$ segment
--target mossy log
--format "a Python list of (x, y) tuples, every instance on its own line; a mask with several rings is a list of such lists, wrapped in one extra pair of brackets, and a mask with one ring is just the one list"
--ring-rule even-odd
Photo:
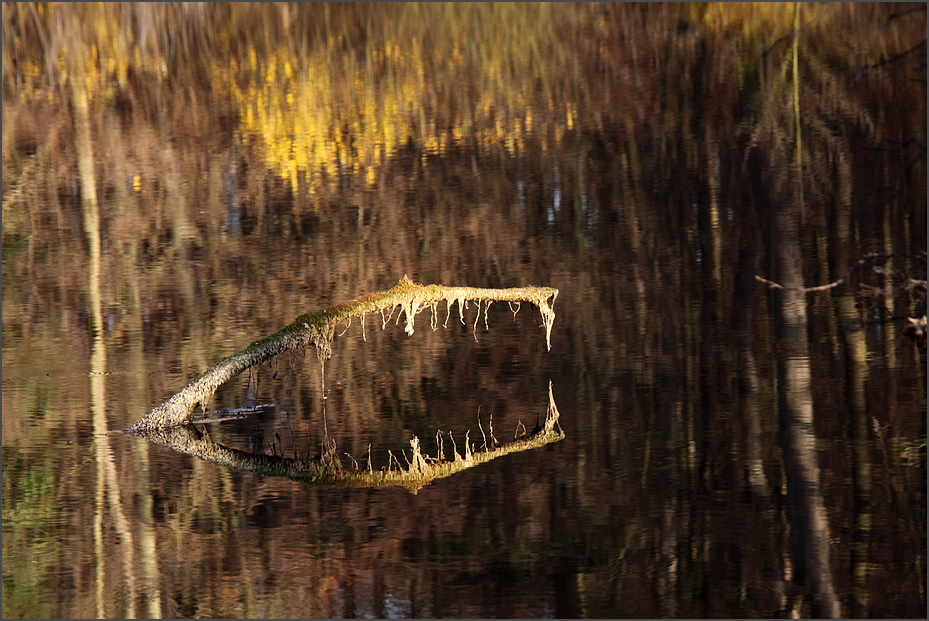
[(559, 414), (549, 385), (549, 404), (545, 422), (531, 433), (524, 433), (506, 444), (486, 440), (480, 449), (465, 438), (462, 446), (463, 454), (454, 446), (451, 459), (446, 459), (441, 444), (435, 458), (424, 453), (416, 436), (410, 440), (411, 453), (409, 458), (402, 452), (407, 464), (405, 468), (393, 454), (388, 466), (377, 470), (360, 468), (355, 461), (355, 468), (344, 468), (337, 455), (335, 442), (328, 438), (324, 441), (321, 455), (312, 459), (289, 458), (281, 456), (251, 453), (227, 447), (214, 441), (194, 425), (177, 426), (161, 429), (127, 432), (215, 464), (264, 476), (279, 476), (315, 486), (344, 487), (380, 487), (401, 486), (415, 493), (433, 481), (490, 461), (507, 454), (538, 448), (563, 439), (565, 435), (559, 424)]
[(428, 308), (433, 311), (433, 326), (436, 322), (438, 302), (445, 300), (448, 315), (454, 302), (458, 304), (462, 322), (464, 309), (469, 301), (489, 304), (495, 301), (503, 301), (511, 303), (530, 302), (538, 307), (542, 316), (548, 350), (554, 315), (552, 306), (559, 292), (555, 288), (533, 286), (503, 289), (492, 289), (416, 284), (404, 276), (394, 287), (386, 291), (371, 294), (323, 310), (300, 315), (293, 323), (222, 360), (193, 380), (182, 390), (148, 413), (125, 431), (133, 433), (169, 428), (189, 423), (197, 405), (208, 403), (219, 386), (245, 370), (284, 352), (311, 344), (316, 347), (322, 361), (329, 358), (337, 324), (365, 314), (392, 312), (399, 305), (401, 314), (405, 314), (405, 332), (413, 335), (415, 315)]

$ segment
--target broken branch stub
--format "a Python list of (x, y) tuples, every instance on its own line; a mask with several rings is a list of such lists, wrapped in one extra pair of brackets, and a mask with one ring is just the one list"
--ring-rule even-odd
[(322, 361), (329, 357), (336, 324), (358, 316), (400, 308), (406, 319), (405, 332), (413, 335), (415, 315), (427, 308), (434, 308), (438, 302), (444, 300), (450, 309), (452, 303), (459, 303), (459, 310), (463, 315), (463, 304), (470, 300), (482, 302), (504, 301), (514, 303), (526, 301), (537, 305), (542, 316), (548, 350), (550, 350), (551, 331), (555, 315), (552, 307), (559, 292), (556, 288), (533, 286), (503, 289), (493, 289), (416, 284), (404, 276), (390, 290), (366, 295), (354, 300), (323, 310), (300, 315), (293, 323), (222, 360), (193, 380), (179, 392), (149, 412), (125, 431), (132, 433), (167, 428), (187, 424), (197, 405), (208, 402), (218, 387), (243, 371), (280, 354), (308, 344), (315, 345)]

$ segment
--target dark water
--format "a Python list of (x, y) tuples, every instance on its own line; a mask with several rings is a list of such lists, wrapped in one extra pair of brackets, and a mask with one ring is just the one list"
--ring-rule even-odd
[[(91, 55), (64, 58), (71, 75), (85, 75), (86, 92), (46, 65), (35, 25), (90, 47), (90, 33), (52, 28), (74, 15), (4, 7), (4, 34), (21, 33), (20, 43), (4, 43), (3, 162), (3, 610), (4, 617), (759, 617), (828, 614), (850, 617), (922, 617), (926, 607), (926, 354), (906, 333), (910, 320), (926, 314), (925, 5), (847, 5), (801, 10), (799, 51), (802, 174), (798, 175), (790, 58), (795, 5), (747, 8), (632, 6), (481, 8), (337, 7), (93, 9), (101, 28), (133, 23), (139, 58), (105, 38)], [(309, 312), (391, 287), (404, 273), (417, 282), (480, 287), (549, 286), (559, 288), (550, 352), (537, 308), (493, 304), (486, 316), (439, 307), (438, 330), (421, 314), (413, 335), (377, 316), (338, 327), (324, 382), (315, 351), (293, 351), (235, 378), (215, 394), (213, 409), (266, 405), (244, 419), (200, 426), (219, 444), (268, 455), (313, 456), (327, 437), (335, 441), (344, 464), (384, 466), (417, 435), (434, 455), (437, 430), (475, 441), (490, 422), (501, 441), (545, 417), (550, 382), (566, 436), (562, 442), (504, 457), (429, 484), (420, 491), (320, 487), (223, 468), (111, 430), (124, 429), (214, 363)], [(769, 288), (754, 276), (795, 287), (794, 295)], [(795, 294), (842, 279), (833, 289)]]

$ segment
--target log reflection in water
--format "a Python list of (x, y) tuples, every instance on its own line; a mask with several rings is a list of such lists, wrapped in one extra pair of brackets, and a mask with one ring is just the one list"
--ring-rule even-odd
[(436, 479), (440, 479), (507, 454), (538, 448), (562, 440), (565, 436), (559, 422), (560, 415), (554, 400), (550, 382), (548, 409), (544, 423), (530, 433), (525, 433), (512, 441), (497, 445), (492, 439), (479, 450), (466, 439), (462, 455), (455, 444), (452, 460), (446, 460), (441, 446), (435, 458), (421, 452), (419, 439), (415, 436), (410, 440), (411, 454), (405, 470), (393, 454), (387, 467), (375, 471), (369, 463), (367, 469), (361, 469), (355, 461), (354, 468), (344, 468), (337, 454), (335, 441), (326, 435), (322, 443), (323, 450), (319, 458), (305, 459), (253, 453), (227, 447), (213, 441), (208, 433), (203, 433), (193, 425), (125, 432), (229, 468), (267, 476), (279, 476), (316, 486), (349, 487), (379, 487), (402, 486), (415, 493)]

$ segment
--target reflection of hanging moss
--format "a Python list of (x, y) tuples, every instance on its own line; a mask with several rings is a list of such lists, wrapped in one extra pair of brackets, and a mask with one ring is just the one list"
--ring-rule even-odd
[(457, 302), (461, 312), (469, 301), (476, 301), (479, 306), (485, 303), (485, 322), (487, 306), (494, 301), (503, 301), (518, 304), (523, 301), (535, 304), (540, 310), (546, 332), (546, 342), (549, 349), (551, 330), (555, 315), (552, 307), (559, 290), (546, 287), (528, 287), (504, 289), (489, 289), (465, 287), (425, 286), (414, 283), (404, 276), (393, 288), (387, 291), (368, 295), (327, 309), (299, 316), (294, 323), (222, 360), (192, 381), (183, 389), (132, 425), (128, 431), (135, 432), (167, 428), (188, 423), (196, 405), (207, 403), (220, 385), (247, 369), (286, 351), (310, 344), (316, 347), (321, 360), (329, 359), (336, 324), (359, 316), (363, 318), (369, 313), (391, 312), (384, 320), (383, 326), (398, 305), (406, 317), (406, 333), (413, 334), (415, 316), (427, 308), (432, 310), (432, 326), (437, 327), (437, 302), (444, 300), (450, 313), (452, 303)]
[(437, 436), (440, 440), (435, 458), (424, 452), (417, 437), (410, 439), (410, 456), (400, 451), (406, 463), (405, 468), (391, 450), (388, 466), (376, 470), (372, 467), (369, 455), (367, 468), (361, 468), (353, 458), (354, 468), (344, 468), (337, 454), (335, 442), (329, 437), (324, 440), (322, 454), (314, 459), (288, 458), (283, 456), (249, 453), (224, 446), (203, 435), (192, 425), (140, 431), (132, 433), (181, 452), (230, 468), (266, 476), (280, 476), (317, 486), (354, 487), (378, 487), (401, 486), (415, 493), (429, 483), (505, 455), (541, 447), (564, 438), (550, 383), (548, 409), (544, 423), (530, 433), (524, 431), (510, 442), (498, 443), (491, 433), (491, 440), (484, 435), (484, 443), (479, 447), (465, 437), (461, 452), (454, 443), (451, 460), (446, 458), (440, 431)]

